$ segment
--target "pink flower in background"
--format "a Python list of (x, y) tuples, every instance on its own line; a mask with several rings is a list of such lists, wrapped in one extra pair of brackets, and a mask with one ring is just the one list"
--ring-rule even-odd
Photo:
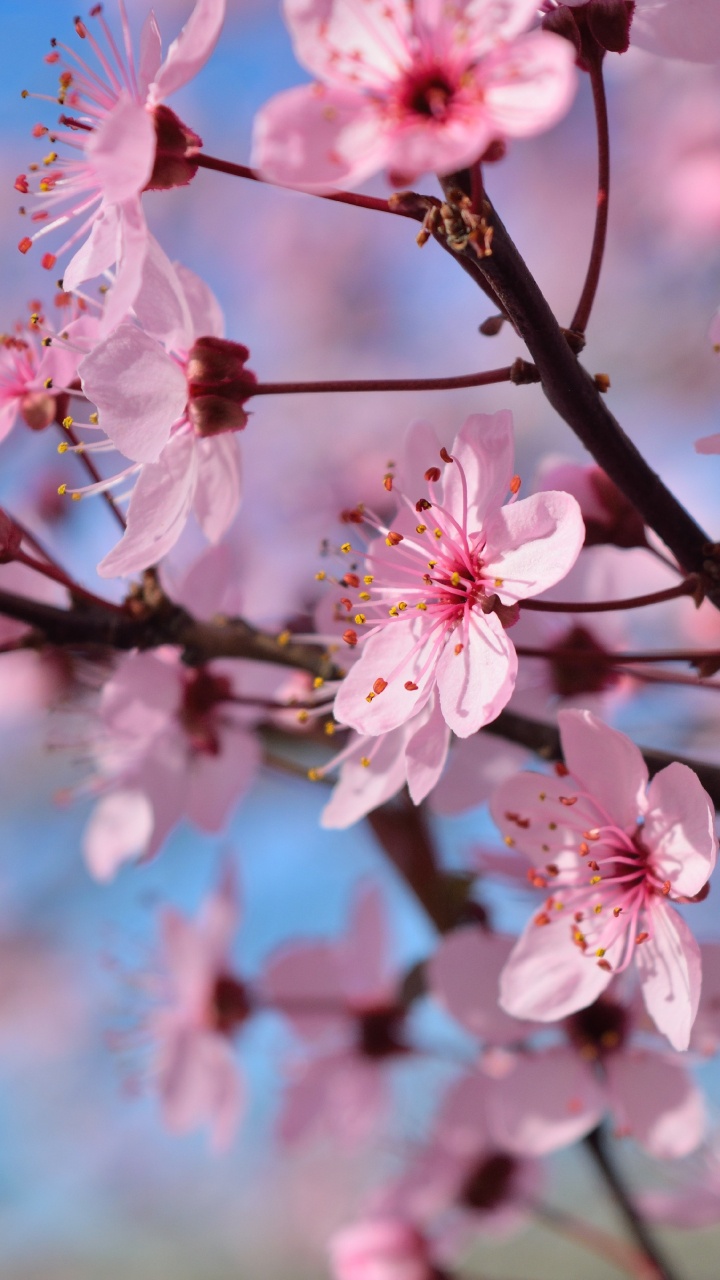
[(644, 523), (638, 512), (605, 472), (597, 465), (584, 465), (552, 455), (540, 467), (535, 479), (535, 487), (539, 489), (558, 489), (572, 494), (579, 502), (585, 526), (585, 544), (586, 548), (606, 543), (625, 548), (648, 546)]
[(565, 763), (553, 777), (527, 772), (501, 785), (492, 802), (491, 811), (508, 845), (530, 856), (537, 869), (537, 879), (549, 889), (547, 901), (526, 927), (504, 970), (500, 986), (502, 1007), (515, 1016), (553, 1022), (593, 1003), (614, 976), (634, 962), (648, 1012), (675, 1049), (687, 1049), (700, 995), (701, 963), (699, 947), (683, 918), (668, 903), (691, 900), (703, 892), (715, 864), (717, 850), (712, 803), (692, 770), (677, 762), (665, 767), (648, 785), (648, 771), (639, 749), (624, 735), (606, 726), (588, 711), (565, 711), (558, 714)]
[(279, 1123), (280, 1137), (290, 1145), (320, 1126), (345, 1143), (355, 1143), (372, 1133), (391, 1105), (385, 1066), (410, 1051), (404, 1039), (405, 1008), (398, 999), (398, 977), (390, 957), (389, 922), (380, 892), (372, 887), (362, 888), (354, 902), (348, 929), (339, 942), (290, 944), (266, 963), (261, 986), (265, 1001), (282, 1012), (306, 1044), (308, 1056), (290, 1066), (284, 1104)]
[(117, 546), (102, 560), (97, 570), (103, 577), (126, 576), (157, 562), (175, 545), (192, 510), (209, 541), (217, 543), (235, 516), (240, 502), (240, 454), (233, 434), (248, 422), (243, 406), (256, 380), (246, 368), (247, 348), (222, 338), (223, 319), (214, 295), (196, 275), (179, 265), (174, 269), (154, 242), (146, 260), (142, 287), (134, 307), (141, 324), (125, 320), (81, 360), (78, 370), (85, 396), (98, 407), (98, 427), (104, 436), (98, 443), (83, 442), (83, 451), (107, 451), (112, 445), (132, 461), (117, 477), (100, 485), (65, 491), (80, 496), (135, 478), (127, 514), (127, 529)]
[(149, 1030), (154, 1043), (153, 1068), (165, 1123), (172, 1132), (183, 1133), (204, 1125), (209, 1125), (214, 1148), (225, 1149), (233, 1137), (244, 1106), (244, 1088), (230, 1040), (252, 1013), (251, 999), (246, 987), (233, 973), (230, 951), (240, 921), (234, 876), (228, 864), (215, 891), (208, 897), (195, 921), (191, 921), (173, 908), (164, 908), (161, 917), (162, 958), (167, 978), (167, 1001), (149, 1017)]
[(270, 180), (313, 190), (357, 184), (378, 170), (389, 169), (407, 183), (429, 170), (447, 174), (477, 161), (495, 139), (536, 134), (554, 124), (567, 110), (575, 88), (574, 53), (567, 41), (540, 31), (523, 34), (538, 13), (536, 0), (512, 0), (500, 6), (487, 0), (446, 9), (427, 2), (411, 5), (401, 0), (365, 0), (360, 9), (348, 0), (286, 0), (285, 11), (298, 59), (318, 81), (279, 94), (260, 111), (255, 125), (254, 164)]
[[(201, 69), (215, 48), (225, 14), (226, 0), (198, 0), (187, 22), (162, 61), (160, 33), (153, 12), (147, 16), (140, 39), (140, 55), (136, 64), (124, 0), (118, 0), (122, 30), (122, 47), (118, 46), (99, 5), (91, 11), (91, 23), (75, 19), (75, 33), (91, 47), (96, 66), (89, 65), (58, 40), (45, 60), (60, 69), (61, 130), (49, 135), (51, 144), (59, 142), (72, 148), (78, 158), (59, 158), (52, 149), (44, 159), (38, 195), (43, 207), (32, 216), (40, 229), (22, 239), (19, 247), (24, 253), (42, 236), (80, 220), (59, 250), (44, 255), (43, 266), (52, 270), (58, 257), (87, 236), (64, 271), (64, 287), (71, 291), (116, 265), (115, 283), (107, 301), (106, 320), (109, 329), (127, 314), (139, 290), (149, 236), (140, 198), (144, 190), (186, 184), (196, 173), (191, 150), (202, 142), (163, 102)], [(15, 183), (21, 193), (29, 190), (28, 179), (22, 174)], [(93, 32), (94, 19), (102, 29), (99, 40)], [(33, 131), (38, 137), (49, 133), (40, 125)]]
[(328, 1244), (333, 1280), (439, 1280), (439, 1272), (433, 1267), (429, 1243), (413, 1224), (398, 1217), (369, 1218), (336, 1232)]
[(716, 0), (637, 0), (631, 28), (631, 43), (660, 55), (705, 63), (720, 61), (720, 25)]
[[(517, 674), (517, 656), (505, 628), (518, 619), (518, 601), (543, 592), (567, 574), (582, 547), (584, 529), (577, 500), (565, 493), (543, 493), (515, 502), (519, 480), (512, 475), (513, 437), (511, 413), (505, 411), (492, 416), (474, 415), (467, 420), (449, 452), (441, 448), (432, 429), (422, 424), (412, 427), (407, 440), (405, 466), (396, 486), (401, 505), (389, 528), (365, 509), (361, 518), (381, 535), (368, 546), (362, 590), (347, 593), (348, 616), (356, 626), (362, 652), (336, 694), (335, 717), (363, 734), (383, 734), (412, 719), (437, 687), (443, 717), (457, 737), (468, 737), (497, 716), (510, 698)], [(433, 459), (442, 460), (446, 469), (430, 465)], [(510, 503), (502, 504), (512, 488)]]

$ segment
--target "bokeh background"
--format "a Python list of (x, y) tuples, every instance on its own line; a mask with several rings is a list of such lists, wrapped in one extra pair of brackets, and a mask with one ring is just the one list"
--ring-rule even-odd
[[(48, 723), (17, 716), (12, 686), (0, 669), (0, 1267), (6, 1280), (177, 1280), (322, 1276), (324, 1237), (354, 1213), (379, 1164), (400, 1159), (421, 1135), (446, 1067), (430, 1057), (417, 1073), (399, 1070), (394, 1081), (402, 1124), (367, 1154), (350, 1157), (320, 1142), (291, 1157), (271, 1139), (288, 1039), (270, 1013), (254, 1021), (241, 1045), (253, 1100), (241, 1137), (226, 1156), (212, 1156), (202, 1135), (179, 1139), (164, 1133), (149, 1085), (142, 1021), (157, 970), (156, 906), (168, 900), (191, 912), (213, 882), (219, 859), (231, 850), (241, 870), (245, 918), (236, 959), (250, 978), (271, 948), (289, 937), (340, 931), (355, 884), (368, 875), (382, 882), (397, 923), (397, 960), (409, 965), (429, 950), (431, 932), (364, 828), (322, 832), (317, 820), (325, 796), (308, 783), (267, 772), (219, 841), (181, 827), (154, 865), (124, 871), (109, 888), (92, 882), (78, 852), (88, 805), (62, 803), (63, 792), (83, 775), (87, 724), (64, 710)], [(523, 352), (510, 333), (484, 339), (477, 331), (490, 305), (434, 245), (417, 250), (413, 224), (201, 171), (190, 188), (147, 196), (148, 216), (166, 251), (209, 280), (225, 309), (228, 335), (250, 346), (254, 370), (265, 380), (453, 374), (504, 364)], [(584, 360), (590, 370), (611, 375), (610, 404), (647, 458), (716, 537), (720, 460), (697, 457), (692, 441), (719, 428), (720, 364), (706, 338), (720, 295), (720, 77), (717, 71), (632, 53), (608, 61), (614, 185), (607, 261)], [(451, 440), (467, 412), (511, 407), (517, 419), (518, 469), (527, 480), (548, 452), (583, 460), (583, 452), (535, 388), (491, 388), (464, 392), (343, 397), (296, 396), (258, 401), (243, 439), (246, 495), (234, 534), (241, 551), (247, 613), (270, 626), (307, 609), (314, 598), (318, 548), (342, 505), (377, 497), (383, 472), (409, 421), (423, 415)], [(490, 192), (559, 316), (569, 321), (581, 283), (593, 224), (595, 162), (589, 88), (583, 83), (571, 113), (550, 135), (517, 145), (487, 174)], [(75, 0), (1, 0), (0, 34), (3, 57), (0, 210), (3, 327), (8, 328), (49, 285), (36, 254), (23, 258), (14, 247), (23, 232), (13, 180), (38, 153), (31, 125), (54, 119), (51, 103), (20, 98), (21, 89), (53, 93), (53, 72), (42, 62), (52, 35), (72, 42)], [(230, 0), (226, 32), (210, 64), (173, 104), (215, 155), (246, 162), (254, 111), (270, 94), (302, 79), (276, 3)], [(84, 582), (98, 586), (93, 567), (114, 541), (115, 531), (101, 502), (59, 505), (51, 495), (69, 470), (49, 436), (18, 432), (0, 449), (0, 501), (35, 525)], [(618, 723), (644, 741), (720, 758), (717, 694), (640, 692), (618, 711)], [(501, 1278), (611, 1277), (615, 1271), (544, 1228), (536, 1227), (509, 1242), (478, 1243), (477, 1274)], [(602, 1224), (616, 1225), (604, 1191), (578, 1152), (552, 1161), (550, 1198)], [(692, 1280), (718, 1276), (720, 1231), (668, 1237), (669, 1249)], [(472, 844), (492, 837), (482, 812), (436, 822), (437, 838), (449, 865), (466, 866)], [(718, 637), (718, 626), (685, 602), (643, 623), (675, 636)], [(166, 43), (188, 15), (190, 0), (159, 0), (155, 7)], [(519, 895), (503, 893), (495, 903), (500, 925), (515, 928), (527, 913)], [(630, 1175), (642, 1185), (659, 1175), (628, 1145), (621, 1154)], [(702, 936), (718, 936), (713, 898), (692, 916)], [(712, 1100), (719, 1098), (716, 1068), (701, 1070)], [(132, 20), (139, 25), (145, 2), (128, 0)]]

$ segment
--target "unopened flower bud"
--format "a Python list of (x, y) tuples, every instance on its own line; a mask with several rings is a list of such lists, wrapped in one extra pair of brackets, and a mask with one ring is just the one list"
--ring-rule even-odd
[(145, 190), (162, 190), (189, 184), (196, 174), (198, 166), (193, 156), (193, 150), (202, 147), (202, 140), (196, 133), (183, 123), (175, 113), (163, 103), (154, 107), (152, 114), (155, 126), (156, 138), (156, 153), (152, 172)]

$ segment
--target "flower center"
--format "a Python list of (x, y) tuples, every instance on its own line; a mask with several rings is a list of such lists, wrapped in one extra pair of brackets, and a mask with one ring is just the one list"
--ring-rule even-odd
[(447, 119), (451, 108), (455, 90), (442, 70), (436, 67), (413, 70), (409, 75), (404, 86), (402, 98), (403, 106), (407, 111), (425, 118), (443, 122)]
[(553, 690), (559, 695), (566, 698), (586, 693), (600, 693), (615, 684), (618, 677), (612, 670), (610, 656), (587, 629), (581, 626), (574, 626), (548, 652)]
[(211, 675), (205, 668), (199, 668), (187, 676), (183, 692), (183, 702), (179, 713), (181, 722), (191, 741), (194, 751), (217, 756), (220, 752), (220, 744), (216, 719), (216, 709), (219, 704), (227, 700), (231, 693), (231, 685), (228, 677)]
[(488, 1211), (496, 1208), (509, 1197), (517, 1166), (516, 1160), (508, 1154), (498, 1152), (485, 1157), (471, 1170), (458, 1195), (458, 1202), (469, 1209)]
[(244, 984), (230, 974), (221, 974), (216, 979), (211, 998), (211, 1021), (214, 1029), (223, 1034), (229, 1035), (251, 1015), (252, 1007), (248, 991)]
[(584, 1057), (591, 1060), (601, 1058), (618, 1051), (623, 1047), (628, 1031), (628, 1020), (626, 1010), (619, 1004), (609, 998), (601, 997), (591, 1005), (577, 1012), (567, 1019), (565, 1026), (570, 1039)]
[(358, 1050), (363, 1057), (374, 1059), (380, 1059), (407, 1052), (401, 1036), (401, 1025), (404, 1018), (404, 1009), (394, 1005), (371, 1008), (358, 1015)]

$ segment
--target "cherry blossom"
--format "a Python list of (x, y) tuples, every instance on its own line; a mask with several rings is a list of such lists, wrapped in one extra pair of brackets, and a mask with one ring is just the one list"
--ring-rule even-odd
[[(577, 557), (583, 541), (583, 525), (577, 500), (565, 493), (548, 492), (515, 502), (520, 480), (512, 474), (513, 432), (510, 412), (473, 416), (466, 421), (449, 452), (440, 448), (432, 429), (422, 424), (412, 427), (407, 440), (405, 467), (393, 487), (402, 502), (389, 527), (367, 509), (357, 515), (380, 535), (368, 546), (360, 590), (347, 591), (348, 643), (362, 643), (362, 652), (336, 694), (335, 717), (361, 733), (382, 734), (413, 718), (437, 687), (443, 718), (458, 737), (468, 737), (497, 716), (510, 698), (517, 674), (517, 656), (505, 628), (518, 619), (518, 601), (542, 592), (565, 576)], [(446, 470), (430, 465), (433, 459), (442, 460)], [(342, 550), (353, 551), (349, 541)]]
[[(153, 12), (147, 16), (141, 33), (139, 60), (135, 58), (124, 0), (117, 0), (123, 37), (119, 46), (99, 4), (91, 10), (91, 22), (75, 19), (75, 32), (93, 51), (94, 65), (80, 58), (73, 49), (54, 39), (46, 61), (60, 70), (58, 102), (66, 109), (59, 119), (60, 129), (49, 134), (44, 126), (35, 127), (36, 137), (49, 137), (52, 148), (59, 142), (77, 152), (77, 158), (61, 157), (52, 149), (44, 156), (38, 194), (42, 207), (33, 216), (40, 229), (20, 241), (21, 252), (27, 252), (36, 240), (79, 221), (58, 251), (44, 254), (43, 265), (52, 270), (58, 257), (83, 240), (64, 272), (64, 287), (71, 291), (117, 264), (114, 286), (108, 299), (105, 318), (109, 329), (129, 311), (140, 287), (149, 236), (141, 201), (142, 191), (186, 184), (195, 174), (191, 150), (200, 146), (202, 140), (165, 105), (165, 99), (184, 85), (202, 68), (216, 45), (224, 19), (226, 0), (198, 0), (189, 18), (162, 61), (160, 32)], [(15, 187), (23, 193), (30, 189), (26, 175), (19, 176)], [(101, 27), (98, 38), (93, 32), (95, 22)]]
[(310, 1056), (289, 1065), (287, 1090), (279, 1125), (280, 1138), (290, 1145), (320, 1125), (347, 1145), (368, 1137), (389, 1108), (390, 1098), (385, 1066), (410, 1052), (404, 1033), (405, 1010), (399, 999), (398, 978), (390, 958), (389, 920), (378, 889), (365, 885), (356, 896), (346, 934), (338, 943), (291, 943), (267, 960), (261, 990), (268, 1003), (280, 1008), (306, 1044)]
[(553, 125), (566, 112), (574, 92), (573, 51), (566, 40), (538, 31), (523, 34), (537, 14), (534, 0), (459, 5), (450, 12), (427, 4), (413, 7), (402, 0), (355, 5), (354, 0), (319, 0), (315, 3), (286, 0), (285, 11), (298, 59), (317, 81), (279, 94), (260, 111), (255, 126), (254, 165), (272, 181), (317, 190), (356, 184), (380, 169), (389, 169), (407, 183), (428, 170), (447, 174), (477, 161), (495, 139), (533, 135)]
[(142, 325), (128, 319), (92, 348), (77, 367), (84, 394), (98, 408), (98, 422), (76, 424), (103, 434), (97, 442), (82, 441), (83, 452), (104, 452), (113, 446), (132, 461), (116, 478), (81, 488), (63, 488), (75, 498), (112, 487), (119, 482), (134, 481), (128, 510), (126, 531), (117, 546), (101, 561), (97, 571), (104, 577), (131, 575), (157, 561), (175, 545), (192, 510), (210, 542), (218, 542), (236, 514), (240, 500), (240, 455), (233, 432), (244, 428), (247, 418), (243, 406), (256, 380), (246, 368), (247, 348), (222, 338), (223, 318), (214, 295), (198, 277), (183, 267), (172, 268), (157, 244), (152, 245), (146, 260), (142, 286), (134, 307)]
[(432, 1264), (430, 1247), (425, 1238), (413, 1224), (400, 1218), (387, 1217), (366, 1219), (344, 1228), (333, 1235), (328, 1244), (333, 1280), (439, 1280), (439, 1273)]
[(148, 1017), (148, 1029), (154, 1044), (153, 1072), (162, 1107), (163, 1121), (171, 1131), (183, 1133), (204, 1125), (210, 1126), (212, 1145), (217, 1149), (225, 1148), (233, 1137), (244, 1106), (244, 1088), (230, 1039), (251, 1014), (251, 999), (246, 987), (233, 973), (230, 950), (240, 920), (233, 872), (228, 864), (215, 891), (207, 899), (193, 922), (171, 907), (164, 908), (161, 917), (161, 947), (167, 987), (166, 1000)]
[[(13, 332), (0, 336), (0, 440), (4, 440), (20, 417), (32, 430), (42, 430), (55, 420), (61, 421), (66, 410), (68, 389), (76, 375), (79, 355), (75, 342), (83, 337), (89, 341), (97, 327), (90, 315), (79, 319), (74, 315), (64, 318), (63, 331), (73, 342), (52, 340), (43, 315), (33, 305), (28, 321), (15, 324)], [(71, 301), (67, 295), (59, 294), (62, 307)]]
[(637, 0), (631, 28), (631, 43), (660, 55), (697, 62), (710, 63), (720, 61), (720, 28), (715, 0)]
[(699, 947), (682, 916), (668, 903), (693, 899), (703, 892), (715, 864), (717, 850), (713, 806), (693, 771), (676, 761), (662, 770), (647, 787), (648, 771), (639, 749), (624, 735), (608, 727), (588, 711), (559, 712), (560, 732), (566, 763), (553, 778), (526, 772), (500, 786), (490, 808), (507, 844), (528, 855), (537, 868), (537, 880), (550, 890), (544, 907), (532, 917), (506, 965), (500, 985), (501, 1004), (511, 1015), (553, 1022), (593, 1003), (616, 974), (634, 962), (648, 1012), (676, 1049), (687, 1048), (699, 1001), (701, 968)]

